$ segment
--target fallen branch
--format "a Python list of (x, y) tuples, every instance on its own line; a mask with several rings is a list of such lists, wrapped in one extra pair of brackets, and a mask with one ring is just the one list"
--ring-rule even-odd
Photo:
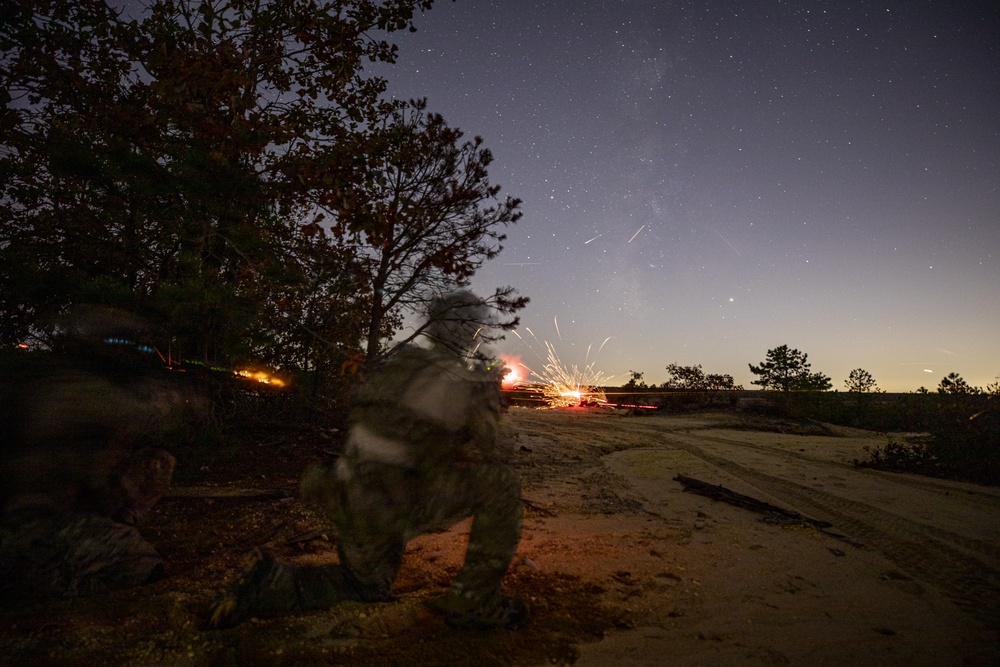
[(557, 516), (556, 513), (540, 505), (522, 497), (520, 499), (523, 504), (527, 507), (541, 514), (548, 516)]
[(712, 485), (703, 481), (681, 475), (677, 475), (674, 480), (679, 482), (684, 486), (684, 490), (740, 507), (768, 515), (781, 517), (791, 523), (799, 523), (813, 526), (820, 529), (830, 528), (832, 524), (828, 522), (812, 519), (790, 510), (784, 509), (725, 488), (721, 485)]
[(209, 498), (213, 499), (230, 498), (238, 498), (244, 500), (258, 500), (295, 498), (295, 491), (288, 489), (276, 489), (272, 490), (219, 486), (221, 487), (173, 487), (164, 494), (164, 498)]
[(335, 536), (335, 530), (331, 528), (323, 528), (306, 532), (292, 537), (284, 542), (285, 545), (299, 545), (307, 542), (316, 540), (329, 541)]

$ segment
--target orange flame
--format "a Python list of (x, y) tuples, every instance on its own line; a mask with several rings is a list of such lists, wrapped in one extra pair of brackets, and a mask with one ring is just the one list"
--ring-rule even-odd
[(262, 383), (272, 385), (276, 387), (284, 387), (286, 383), (281, 379), (263, 371), (245, 369), (233, 371), (235, 375)]
[(504, 376), (501, 384), (503, 389), (511, 389), (519, 385), (524, 383), (527, 378), (526, 368), (519, 357), (501, 355), (500, 358), (504, 365), (509, 370)]

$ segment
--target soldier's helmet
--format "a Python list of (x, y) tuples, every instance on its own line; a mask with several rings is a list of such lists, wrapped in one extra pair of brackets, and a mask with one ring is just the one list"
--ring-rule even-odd
[(429, 305), (427, 315), (428, 323), (424, 333), (436, 347), (446, 349), (456, 354), (463, 355), (475, 347), (477, 343), (477, 337), (483, 329), (489, 327), (491, 310), (485, 302), (470, 291), (464, 290), (441, 295), (433, 299)]

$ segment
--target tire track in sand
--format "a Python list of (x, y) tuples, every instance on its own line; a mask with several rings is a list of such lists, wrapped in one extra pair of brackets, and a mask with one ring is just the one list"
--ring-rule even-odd
[[(711, 454), (690, 440), (713, 441), (690, 433), (682, 435), (675, 433), (659, 439), (663, 445), (680, 449), (780, 499), (813, 518), (831, 522), (837, 530), (880, 552), (908, 575), (941, 591), (959, 607), (990, 628), (1000, 628), (1000, 569), (994, 546), (916, 522), (867, 504), (845, 498), (743, 466), (718, 455)], [(719, 442), (735, 447), (740, 444), (723, 440)]]
[[(883, 510), (884, 514), (892, 516), (895, 522), (907, 522), (913, 528), (946, 543), (951, 543), (971, 552), (978, 557), (1000, 564), (1000, 544), (976, 539), (931, 525), (917, 522)], [(697, 440), (743, 448), (749, 448), (765, 454), (816, 467), (825, 467), (840, 468), (858, 474), (859, 470), (855, 465), (805, 456), (795, 452), (791, 452), (784, 449), (712, 436), (703, 436), (699, 434), (693, 437)], [(924, 491), (932, 492), (946, 488), (933, 478), (915, 479), (902, 475), (884, 474), (892, 476), (886, 478), (886, 484), (900, 485)], [(996, 495), (979, 492), (976, 496), (979, 502), (993, 506), (1000, 515), (1000, 504)], [(848, 501), (862, 507), (873, 507), (870, 503), (855, 501)], [(829, 494), (831, 497), (844, 499), (842, 495)], [(803, 488), (819, 492), (812, 487), (799, 485)]]

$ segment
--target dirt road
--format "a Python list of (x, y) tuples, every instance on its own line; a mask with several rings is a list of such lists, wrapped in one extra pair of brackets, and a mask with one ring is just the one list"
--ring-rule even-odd
[[(745, 430), (733, 415), (627, 418), (599, 413), (522, 411), (513, 416), (527, 451), (528, 496), (563, 517), (578, 512), (615, 517), (613, 533), (625, 549), (592, 558), (588, 572), (623, 570), (641, 584), (608, 596), (611, 603), (625, 605), (637, 627), (613, 631), (602, 642), (582, 646), (581, 664), (655, 664), (669, 652), (671, 664), (726, 664), (729, 660), (763, 664), (992, 664), (997, 656), (997, 630), (1000, 626), (1000, 489), (855, 468), (851, 461), (864, 455), (864, 447), (885, 444), (871, 433), (842, 429), (820, 436)], [(683, 492), (677, 474), (696, 478), (832, 525), (822, 532), (806, 525), (772, 525), (753, 512)], [(572, 452), (570, 466), (557, 460)], [(583, 500), (579, 509), (570, 505), (574, 496)], [(555, 516), (536, 528), (559, 521)]]

